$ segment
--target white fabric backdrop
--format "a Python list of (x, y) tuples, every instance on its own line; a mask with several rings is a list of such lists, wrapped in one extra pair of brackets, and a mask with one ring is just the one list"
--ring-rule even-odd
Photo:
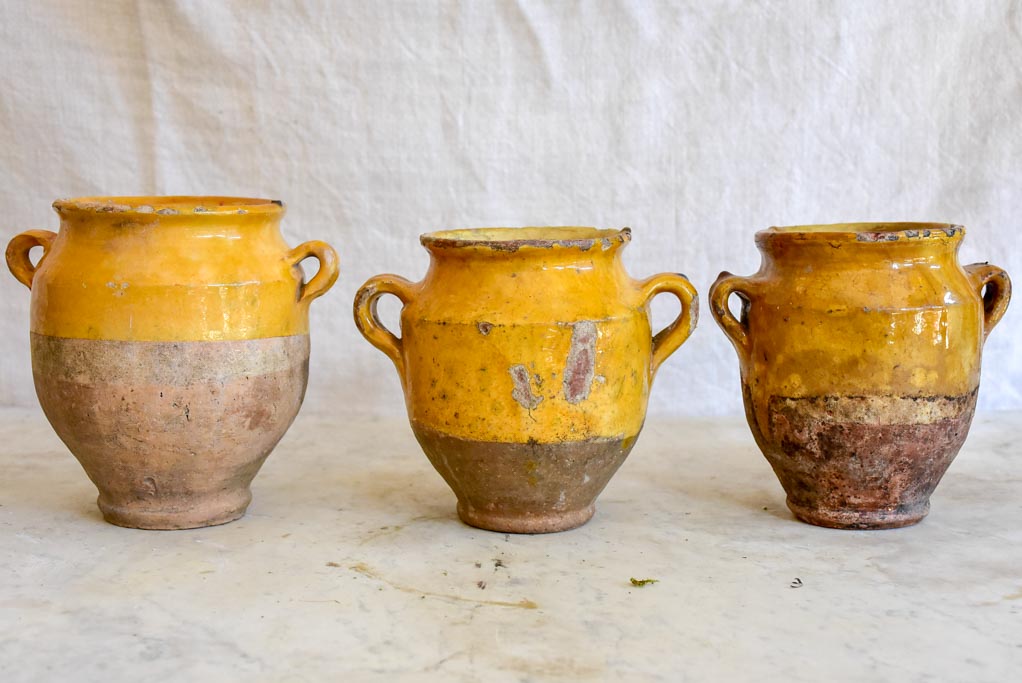
[[(48, 205), (57, 197), (102, 194), (231, 194), (280, 198), (290, 205), (284, 229), (289, 242), (325, 238), (341, 252), (342, 274), (337, 287), (313, 306), (313, 362), (306, 411), (402, 413), (399, 383), (390, 362), (358, 336), (350, 316), (352, 294), (369, 275), (390, 271), (418, 279), (428, 262), (416, 235), (436, 229), (500, 224), (631, 226), (635, 233), (625, 261), (636, 278), (665, 270), (685, 271), (703, 295), (720, 269), (749, 274), (759, 265), (752, 232), (771, 225), (862, 220), (940, 220), (968, 226), (962, 261), (992, 260), (1022, 279), (1022, 247), (1018, 238), (1022, 172), (1022, 2), (911, 2), (649, 2), (472, 1), (456, 2), (173, 2), (0, 0), (0, 202), (5, 240), (20, 230), (58, 224)], [(715, 414), (741, 411), (736, 356), (704, 308), (700, 328), (660, 372), (650, 406), (653, 414)], [(0, 404), (34, 405), (28, 350), (28, 291), (5, 274), (0, 280)], [(1022, 330), (1022, 302), (1016, 302), (986, 346), (981, 408), (1022, 408), (1022, 356), (1014, 345)], [(658, 322), (674, 312), (661, 302)]]

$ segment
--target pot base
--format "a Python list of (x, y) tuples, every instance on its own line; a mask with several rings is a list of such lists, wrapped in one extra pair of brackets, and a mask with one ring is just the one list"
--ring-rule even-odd
[(115, 525), (149, 529), (185, 529), (226, 523), (242, 516), (252, 497), (248, 489), (259, 468), (292, 422), (302, 402), (308, 369), (309, 344), (307, 335), (249, 340), (168, 342), (68, 339), (32, 334), (34, 379), (40, 403), (49, 421), (100, 491), (99, 506), (106, 520)]
[[(917, 523), (928, 513), (930, 497), (965, 440), (974, 411), (976, 390), (958, 396), (868, 396), (772, 397), (768, 405), (768, 429), (760, 430), (754, 419), (750, 419), (757, 440), (787, 494), (787, 503), (798, 519), (819, 526), (852, 529), (879, 529), (903, 527)], [(746, 406), (751, 404), (746, 392)]]
[[(101, 495), (97, 500), (97, 504), (106, 522), (122, 527), (151, 530), (180, 530), (222, 525), (234, 521), (243, 517), (252, 499), (251, 491), (245, 490), (222, 495), (212, 499), (182, 501), (181, 505), (156, 508), (151, 504), (140, 503), (121, 505), (105, 501)], [(166, 506), (169, 501), (160, 501)]]
[(595, 503), (581, 509), (555, 513), (535, 514), (522, 513), (514, 514), (502, 514), (473, 508), (459, 501), (457, 508), (459, 517), (465, 524), (485, 530), (505, 533), (532, 534), (550, 533), (570, 530), (586, 524), (595, 514)]
[(580, 441), (507, 443), (464, 439), (443, 433), (412, 421), (413, 431), (429, 459), (457, 496), (459, 517), (467, 524), (492, 531), (533, 534), (563, 531), (583, 525), (593, 516), (597, 497), (623, 462), (634, 445), (636, 437), (618, 438), (594, 438)]
[(824, 509), (801, 506), (787, 498), (786, 505), (800, 521), (827, 528), (858, 530), (873, 530), (892, 529), (910, 526), (918, 523), (928, 514), (930, 507), (929, 500), (917, 505), (887, 510)]

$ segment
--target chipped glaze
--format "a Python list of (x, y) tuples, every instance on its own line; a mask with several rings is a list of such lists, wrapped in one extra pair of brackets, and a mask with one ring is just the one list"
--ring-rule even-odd
[[(283, 204), (271, 200), (218, 197), (94, 197), (54, 202), (61, 219), (60, 232), (29, 231), (12, 238), (5, 257), (14, 276), (32, 290), (31, 319), (33, 374), (40, 403), (54, 428), (100, 490), (99, 505), (107, 521), (123, 526), (166, 529), (199, 527), (227, 522), (242, 516), (250, 500), (249, 483), (297, 413), (303, 399), (308, 373), (308, 305), (331, 287), (337, 276), (337, 256), (328, 244), (312, 241), (290, 250), (279, 232)], [(299, 262), (312, 255), (320, 261), (318, 273), (306, 283)], [(36, 245), (44, 248), (36, 266), (28, 254)]]
[[(392, 274), (373, 277), (356, 294), (355, 321), (366, 338), (390, 357), (401, 377), (412, 427), (428, 456), (458, 496), (461, 519), (482, 528), (518, 532), (558, 531), (583, 524), (593, 514), (595, 498), (626, 457), (642, 427), (650, 385), (659, 365), (685, 341), (697, 322), (697, 297), (684, 275), (661, 274), (640, 282), (630, 279), (620, 262), (620, 250), (630, 239), (630, 231), (572, 228), (496, 228), (444, 231), (420, 238), (432, 258), (424, 280), (416, 284)], [(681, 300), (681, 314), (663, 331), (653, 337), (649, 319), (649, 300), (665, 291)], [(403, 301), (400, 339), (381, 325), (376, 315), (377, 300), (389, 293)]]
[[(929, 497), (965, 440), (975, 407), (983, 341), (1005, 312), (1010, 296), (1010, 280), (1002, 269), (984, 263), (961, 267), (956, 256), (965, 230), (956, 225), (917, 223), (870, 224), (866, 223), (772, 228), (755, 235), (763, 259), (760, 271), (749, 278), (722, 273), (710, 290), (711, 312), (738, 351), (747, 417), (754, 436), (787, 492), (789, 506), (802, 521), (839, 528), (889, 528), (917, 523), (929, 510)], [(727, 306), (732, 293), (742, 300), (741, 316), (736, 319)]]

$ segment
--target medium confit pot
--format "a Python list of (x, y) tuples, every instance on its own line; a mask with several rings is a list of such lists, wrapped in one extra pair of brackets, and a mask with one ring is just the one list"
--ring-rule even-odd
[[(425, 279), (415, 284), (395, 275), (373, 276), (356, 294), (354, 318), (364, 336), (393, 360), (401, 379), (412, 429), (428, 458), (457, 495), (459, 517), (470, 525), (496, 531), (522, 533), (553, 532), (578, 527), (593, 517), (596, 499), (631, 450), (642, 427), (651, 383), (658, 367), (684, 342), (696, 325), (698, 300), (694, 288), (683, 275), (661, 274), (639, 282), (628, 277), (619, 257), (631, 231), (572, 228), (501, 228), (443, 231), (420, 237), (431, 258)], [(649, 301), (661, 291), (675, 295), (681, 302), (681, 314), (665, 329), (653, 337), (649, 317)], [(382, 326), (376, 312), (378, 298), (391, 293), (403, 302), (400, 339)]]
[[(251, 499), (250, 482), (295, 417), (302, 402), (307, 380), (309, 352), (309, 302), (326, 292), (337, 278), (337, 255), (327, 244), (313, 241), (289, 249), (278, 228), (284, 205), (272, 200), (217, 197), (97, 197), (57, 201), (53, 205), (60, 217), (59, 233), (35, 229), (12, 238), (5, 257), (14, 276), (31, 289), (31, 341), (33, 373), (39, 401), (50, 423), (99, 489), (98, 505), (107, 521), (121, 526), (154, 529), (192, 528), (227, 523), (243, 515)], [(299, 262), (312, 255), (319, 260), (319, 272), (306, 283)], [(44, 249), (37, 266), (33, 266), (28, 253), (36, 245)]]
[[(827, 527), (869, 529), (891, 528), (915, 524), (928, 513), (930, 496), (964, 442), (976, 406), (983, 342), (1007, 309), (1011, 283), (1004, 270), (984, 263), (961, 267), (956, 256), (965, 232), (961, 226), (925, 223), (864, 223), (773, 228), (757, 233), (756, 242), (763, 258), (759, 272), (749, 278), (722, 273), (710, 290), (711, 312), (738, 351), (746, 416), (756, 441), (785, 489), (789, 508), (802, 521)], [(741, 316), (734, 317), (727, 306), (731, 293), (742, 299)]]

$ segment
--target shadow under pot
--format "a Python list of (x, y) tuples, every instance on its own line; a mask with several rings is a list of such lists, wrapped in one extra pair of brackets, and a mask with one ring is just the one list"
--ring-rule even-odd
[[(753, 435), (786, 491), (788, 508), (803, 522), (835, 528), (878, 529), (912, 525), (928, 514), (929, 498), (965, 440), (975, 408), (980, 379), (981, 351), (986, 337), (1005, 312), (1010, 298), (1010, 281), (1004, 270), (984, 263), (961, 267), (956, 256), (965, 230), (955, 225), (923, 223), (865, 223), (771, 228), (755, 235), (762, 258), (761, 270), (749, 278), (722, 273), (710, 290), (711, 312), (738, 351), (745, 408)], [(729, 297), (735, 293), (743, 303), (739, 319), (729, 311)]]
[[(328, 290), (337, 277), (337, 255), (326, 243), (312, 241), (290, 250), (279, 233), (283, 204), (271, 200), (218, 197), (97, 197), (55, 201), (61, 231), (30, 230), (13, 238), (6, 251), (7, 263), (16, 278), (31, 289), (31, 340), (33, 372), (38, 399), (50, 423), (99, 489), (98, 505), (107, 521), (121, 526), (152, 529), (183, 529), (227, 523), (243, 515), (251, 499), (250, 482), (300, 410), (307, 381), (309, 352), (308, 309), (310, 302)], [(306, 283), (299, 263), (311, 255), (319, 260), (319, 272)], [(28, 253), (34, 247), (43, 247), (42, 257), (34, 267)]]
[[(391, 358), (401, 378), (412, 429), (427, 456), (458, 497), (458, 516), (469, 525), (495, 531), (521, 533), (555, 532), (581, 526), (594, 515), (596, 498), (632, 449), (643, 423), (651, 383), (658, 367), (688, 338), (697, 321), (697, 295), (685, 276), (664, 273), (639, 282), (627, 276), (620, 259), (621, 248), (630, 240), (630, 231), (567, 227), (563, 228), (502, 228), (446, 231), (424, 235), (420, 240), (431, 256), (424, 280), (415, 284), (395, 275), (373, 276), (359, 291), (354, 302), (355, 323), (366, 338)], [(649, 301), (660, 292), (670, 293), (681, 301), (681, 313), (665, 330), (651, 335)], [(403, 302), (400, 339), (382, 326), (376, 312), (378, 298), (391, 293)]]

